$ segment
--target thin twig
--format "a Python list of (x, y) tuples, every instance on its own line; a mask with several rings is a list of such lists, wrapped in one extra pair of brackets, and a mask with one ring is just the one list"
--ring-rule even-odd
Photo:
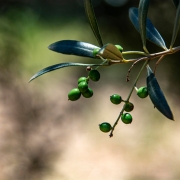
[(155, 74), (157, 67), (160, 62), (165, 56), (166, 55), (162, 55), (158, 60), (156, 63), (154, 70), (154, 74)]
[[(131, 66), (128, 71), (128, 73), (126, 77), (126, 80), (127, 82), (131, 80), (129, 78), (130, 74), (130, 73), (133, 67), (139, 62), (145, 59), (143, 58), (139, 58), (141, 59), (136, 60)], [(148, 59), (147, 58), (147, 60), (148, 60)]]

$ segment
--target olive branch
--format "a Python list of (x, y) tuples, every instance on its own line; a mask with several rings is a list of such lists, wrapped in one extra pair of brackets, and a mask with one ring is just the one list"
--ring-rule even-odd
[[(129, 112), (133, 110), (134, 106), (130, 101), (131, 96), (133, 91), (136, 90), (139, 97), (142, 98), (149, 96), (154, 106), (166, 117), (171, 120), (175, 120), (174, 119), (172, 112), (163, 93), (155, 76), (155, 74), (158, 65), (162, 60), (165, 56), (173, 54), (180, 51), (180, 46), (173, 47), (177, 36), (180, 24), (180, 5), (179, 0), (172, 0), (176, 8), (176, 16), (174, 22), (172, 37), (170, 46), (167, 48), (164, 40), (158, 31), (147, 16), (150, 3), (150, 0), (139, 0), (139, 8), (131, 7), (129, 10), (129, 18), (132, 23), (136, 29), (140, 34), (142, 42), (142, 47), (144, 51), (123, 51), (123, 48), (119, 45), (114, 45), (110, 43), (104, 45), (101, 36), (93, 7), (91, 0), (84, 0), (84, 5), (86, 14), (90, 25), (99, 45), (99, 47), (90, 43), (73, 40), (62, 40), (51, 44), (48, 48), (53, 51), (64, 54), (70, 55), (74, 55), (92, 58), (102, 60), (102, 62), (96, 64), (74, 63), (71, 62), (67, 63), (61, 63), (50, 66), (43, 69), (38, 72), (30, 78), (29, 82), (42, 75), (49, 72), (66, 67), (77, 66), (82, 66), (86, 67), (89, 72), (87, 77), (83, 77), (79, 78), (78, 83), (78, 87), (71, 90), (68, 95), (69, 100), (74, 101), (78, 99), (82, 96), (89, 98), (93, 96), (93, 91), (88, 85), (89, 80), (96, 81), (100, 80), (100, 73), (96, 70), (101, 67), (127, 63), (132, 63), (127, 73), (126, 77), (126, 81), (130, 81), (130, 73), (133, 67), (140, 61), (144, 61), (144, 63), (140, 70), (135, 79), (132, 87), (125, 101), (119, 95), (115, 94), (110, 97), (111, 102), (115, 104), (119, 104), (124, 101), (124, 105), (119, 114), (113, 126), (105, 122), (99, 125), (100, 130), (104, 132), (110, 132), (110, 137), (112, 137), (116, 126), (121, 118), (124, 123), (129, 124), (132, 122), (132, 116), (128, 113), (124, 113), (124, 111)], [(150, 41), (163, 49), (163, 51), (150, 54), (146, 46), (146, 40)], [(136, 85), (142, 72), (146, 67), (147, 70), (146, 86), (138, 89)], [(157, 60), (153, 73), (148, 63), (152, 60)], [(124, 56), (129, 55), (136, 55), (134, 54), (141, 56), (134, 59), (125, 59)]]

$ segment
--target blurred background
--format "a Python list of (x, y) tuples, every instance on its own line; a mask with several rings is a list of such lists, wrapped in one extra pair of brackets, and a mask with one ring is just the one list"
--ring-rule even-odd
[[(0, 158), (0, 180), (77, 180), (82, 179), (95, 180), (180, 180), (179, 168), (180, 164), (180, 143), (179, 139), (180, 135), (179, 108), (180, 88), (179, 53), (166, 57), (158, 66), (156, 76), (174, 114), (175, 122), (168, 120), (154, 108), (149, 98), (139, 99), (134, 91), (131, 101), (135, 106), (133, 113), (133, 124), (125, 125), (120, 121), (115, 130), (113, 138), (109, 138), (109, 134), (100, 132), (98, 125), (103, 122), (114, 123), (123, 105), (114, 106), (109, 99), (110, 95), (118, 92), (125, 100), (142, 63), (140, 63), (131, 71), (130, 82), (126, 83), (126, 74), (131, 64), (113, 66), (106, 68), (100, 68), (101, 80), (95, 83), (90, 82), (90, 86), (94, 91), (94, 96), (89, 99), (82, 98), (75, 102), (68, 101), (67, 94), (72, 88), (77, 87), (77, 79), (82, 76), (87, 76), (86, 69), (81, 67), (72, 67), (66, 68), (46, 74), (32, 82), (28, 83), (30, 77), (43, 68), (61, 62), (78, 62), (97, 63), (94, 59), (58, 54), (47, 49), (48, 45), (56, 41), (68, 39), (82, 41), (97, 45), (96, 40), (91, 30), (84, 12), (83, 0), (0, 0), (0, 7)], [(138, 7), (138, 0), (92, 0), (104, 44), (109, 43), (122, 45), (125, 51), (132, 50), (142, 50), (140, 36), (131, 23), (128, 17), (128, 9), (133, 6)], [(175, 8), (172, 1), (158, 1), (152, 0), (148, 15), (165, 40), (168, 48), (170, 43), (175, 13)], [(162, 50), (148, 41), (148, 51), (154, 53)], [(144, 71), (138, 83), (138, 87), (146, 85), (146, 72)], [(176, 45), (180, 42), (180, 35), (177, 36)], [(149, 64), (154, 68), (155, 60)]]

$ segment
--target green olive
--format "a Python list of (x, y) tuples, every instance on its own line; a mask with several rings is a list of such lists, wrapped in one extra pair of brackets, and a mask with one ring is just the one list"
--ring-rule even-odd
[(81, 93), (79, 89), (77, 88), (75, 88), (71, 90), (68, 94), (68, 100), (75, 101), (79, 99), (81, 95)]
[(96, 70), (95, 69), (90, 71), (89, 72), (89, 78), (93, 81), (99, 81), (100, 77), (100, 73)]
[(124, 122), (126, 124), (130, 124), (132, 122), (132, 118), (131, 114), (128, 113), (124, 113), (121, 117), (122, 122)]
[(78, 80), (78, 84), (83, 81), (86, 81), (87, 83), (87, 77), (80, 77)]
[(101, 48), (97, 48), (93, 50), (93, 56), (95, 57), (98, 53), (100, 49)]
[(86, 92), (88, 89), (88, 85), (86, 81), (83, 81), (78, 84), (78, 88), (82, 94), (83, 93)]
[(123, 50), (123, 47), (119, 45), (115, 45), (120, 52), (124, 51)]
[(130, 102), (126, 102), (124, 106), (124, 110), (127, 112), (129, 112), (133, 110), (134, 109), (134, 105)]
[(137, 95), (141, 98), (146, 98), (148, 96), (148, 92), (147, 87), (142, 87), (137, 90)]
[(88, 88), (87, 91), (86, 91), (82, 93), (83, 97), (88, 98), (92, 97), (93, 95), (93, 90), (90, 88)]
[(114, 94), (110, 96), (110, 101), (114, 104), (120, 104), (122, 100), (121, 96), (117, 94)]
[(112, 128), (110, 124), (106, 122), (102, 122), (104, 123), (99, 124), (99, 127), (101, 131), (106, 133), (110, 131)]

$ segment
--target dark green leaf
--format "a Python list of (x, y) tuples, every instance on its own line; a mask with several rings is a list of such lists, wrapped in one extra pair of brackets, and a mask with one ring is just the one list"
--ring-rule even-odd
[(93, 8), (91, 0), (84, 0), (85, 11), (87, 16), (92, 30), (97, 40), (100, 47), (104, 46), (103, 45), (103, 44), (100, 33), (97, 22)]
[(43, 69), (38, 72), (34, 75), (33, 75), (29, 81), (29, 82), (42, 75), (51, 71), (53, 71), (61, 68), (73, 66), (86, 66), (84, 67), (91, 66), (104, 66), (100, 64), (88, 64), (78, 63), (74, 63), (68, 62), (70, 63), (61, 63), (50, 66)]
[(179, 30), (180, 24), (180, 2), (177, 7), (176, 15), (173, 29), (173, 33), (171, 42), (170, 47), (171, 48), (172, 48), (174, 44)]
[(96, 46), (85, 42), (83, 42), (72, 40), (61, 40), (63, 41), (59, 41), (52, 44), (48, 46), (49, 49), (56, 52), (65, 54), (81, 56), (94, 58), (93, 51), (95, 49), (100, 48)]
[(149, 6), (149, 1), (151, 0), (140, 0), (138, 11), (139, 11), (138, 17), (139, 21), (139, 29), (141, 37), (141, 38), (143, 45), (143, 49), (146, 51), (144, 52), (148, 52), (146, 46), (146, 23), (148, 10)]
[[(147, 39), (155, 44), (160, 47), (166, 50), (167, 48), (163, 39), (160, 34), (154, 26), (150, 20), (150, 19), (147, 18), (146, 27), (146, 37)], [(138, 15), (138, 9), (133, 7), (129, 9), (129, 17), (132, 23), (135, 27), (138, 32), (140, 32), (139, 26)]]
[(173, 2), (176, 8), (178, 7), (179, 1), (180, 0), (173, 0)]
[(123, 58), (122, 54), (115, 45), (111, 44), (107, 44), (105, 45), (100, 49), (98, 54), (100, 54), (104, 59), (115, 60), (122, 60)]
[(154, 74), (149, 66), (147, 66), (147, 88), (149, 96), (151, 100), (154, 105), (163, 115), (172, 120), (173, 120), (173, 115), (169, 106), (161, 89), (154, 75)]

